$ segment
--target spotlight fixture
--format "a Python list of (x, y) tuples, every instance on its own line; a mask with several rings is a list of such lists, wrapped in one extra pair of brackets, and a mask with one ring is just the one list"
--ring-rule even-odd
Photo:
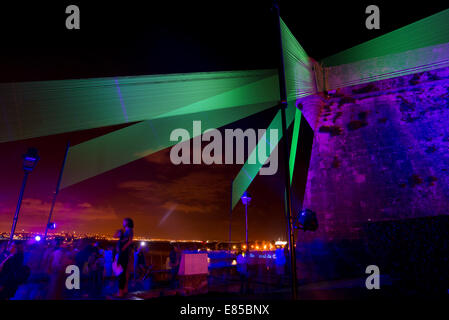
[(294, 222), (294, 227), (301, 230), (308, 231), (316, 231), (318, 228), (318, 221), (316, 215), (316, 213), (309, 209), (304, 209), (295, 217)]

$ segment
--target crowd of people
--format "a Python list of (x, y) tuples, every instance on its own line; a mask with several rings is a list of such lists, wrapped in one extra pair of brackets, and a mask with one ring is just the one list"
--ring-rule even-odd
[[(102, 245), (95, 241), (83, 240), (67, 243), (57, 240), (48, 242), (24, 241), (4, 242), (0, 248), (0, 299), (61, 299), (100, 298), (111, 295), (121, 298), (127, 295), (129, 281), (131, 276), (133, 281), (143, 281), (148, 278), (149, 268), (145, 258), (146, 247), (136, 247), (133, 241), (133, 220), (127, 217), (123, 222), (123, 228), (116, 232), (117, 241), (116, 246), (112, 244)], [(67, 277), (66, 268), (70, 265), (77, 265), (80, 276), (80, 290), (68, 290), (65, 283)]]
[[(150, 290), (150, 279), (155, 271), (149, 263), (149, 248), (144, 245), (137, 245), (134, 240), (134, 224), (132, 219), (126, 218), (123, 222), (123, 227), (115, 232), (116, 242), (101, 243), (88, 239), (66, 242), (57, 239), (50, 241), (26, 241), (0, 242), (0, 300), (16, 299), (21, 300), (33, 300), (48, 299), (52, 300), (67, 299), (102, 299), (110, 297), (123, 298), (127, 296), (130, 282), (134, 290)], [(179, 287), (178, 276), (182, 255), (182, 251), (178, 244), (172, 244), (164, 267), (170, 287), (174, 289)], [(241, 286), (241, 293), (247, 293), (249, 288), (249, 281), (248, 258), (243, 251), (238, 253), (236, 259), (237, 271), (240, 276)], [(281, 283), (285, 267), (285, 254), (284, 249), (276, 249), (275, 269)], [(75, 266), (78, 271), (79, 283), (77, 290), (68, 287), (66, 282), (68, 278), (67, 266)]]

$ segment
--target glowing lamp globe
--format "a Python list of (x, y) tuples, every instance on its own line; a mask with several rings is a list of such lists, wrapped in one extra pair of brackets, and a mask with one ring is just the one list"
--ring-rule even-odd
[(246, 191), (245, 191), (241, 198), (242, 202), (245, 206), (250, 204), (251, 198), (248, 192)]
[(35, 167), (40, 158), (39, 158), (38, 154), (38, 150), (34, 148), (29, 148), (26, 153), (26, 154), (23, 155), (23, 169), (27, 172), (31, 172)]

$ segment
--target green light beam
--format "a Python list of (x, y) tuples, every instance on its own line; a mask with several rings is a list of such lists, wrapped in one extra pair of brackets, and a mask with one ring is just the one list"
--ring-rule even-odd
[(299, 139), (299, 135), (302, 112), (298, 109), (297, 108), (295, 112), (294, 125), (291, 146), (289, 163), (290, 175), (290, 185), (292, 184), (293, 174), (294, 170), (297, 150)]
[[(3, 111), (0, 120), (0, 143), (49, 135), (146, 120), (161, 117), (165, 114), (170, 115), (178, 109), (182, 109), (184, 113), (191, 112), (186, 107), (206, 99), (257, 81), (275, 76), (276, 70), (254, 70), (250, 71), (216, 72), (183, 74), (157, 75), (130, 77), (85, 79), (77, 80), (61, 80), (37, 82), (12, 83), (0, 84), (0, 107)], [(205, 110), (218, 108), (217, 106), (209, 105)]]
[[(170, 140), (170, 135), (173, 130), (178, 128), (191, 129), (193, 121), (200, 120), (203, 128), (218, 128), (274, 106), (279, 99), (279, 92), (277, 76), (275, 75), (202, 101), (192, 105), (189, 110), (179, 110), (177, 115), (169, 116), (165, 113), (163, 117), (141, 122), (80, 144), (70, 148), (66, 167), (61, 184), (63, 188), (85, 180), (126, 164), (176, 144)], [(209, 112), (206, 106), (214, 106)], [(197, 114), (192, 112), (198, 110)]]
[(372, 58), (403, 52), (435, 45), (449, 42), (449, 8), (438, 13), (371, 40), (326, 58), (321, 61), (327, 67), (351, 63)]
[[(258, 161), (255, 163), (251, 163), (247, 160), (233, 181), (232, 186), (232, 210), (236, 206), (244, 192), (245, 192), (256, 176), (259, 172), (263, 165)], [(269, 154), (270, 156), (278, 144), (283, 135), (282, 132), (281, 113), (279, 110), (266, 130), (265, 134), (261, 137), (255, 148), (248, 157), (248, 159), (255, 157), (258, 159), (259, 148), (265, 148), (269, 145)], [(286, 114), (287, 128), (292, 123), (295, 116), (295, 110), (297, 110), (294, 102), (288, 103)], [(277, 137), (274, 141), (270, 135), (272, 129), (278, 131)]]

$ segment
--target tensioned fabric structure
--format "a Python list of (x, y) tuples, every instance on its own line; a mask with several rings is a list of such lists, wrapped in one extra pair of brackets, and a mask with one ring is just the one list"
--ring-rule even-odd
[[(70, 147), (60, 188), (65, 188), (171, 146), (180, 141), (170, 141), (170, 133), (177, 128), (191, 128), (192, 121), (201, 119), (203, 129), (218, 128), (273, 107), (279, 104), (279, 80), (277, 70), (253, 70), (247, 71), (216, 72), (50, 81), (0, 84), (0, 143), (5, 142), (121, 124), (130, 123), (127, 127)], [(293, 125), (293, 135), (291, 139), (289, 166), (291, 184), (299, 138), (300, 124), (303, 112), (297, 108), (298, 101), (309, 95), (353, 85), (371, 82), (449, 66), (449, 9), (436, 14), (317, 62), (308, 56), (282, 20), (281, 25), (288, 106), (287, 111), (287, 126)], [(254, 179), (262, 166), (256, 160), (255, 164), (245, 163), (233, 181), (232, 196), (232, 208), (237, 204), (241, 196)], [(282, 138), (281, 115), (278, 111), (254, 150), (249, 150), (250, 154), (269, 145), (270, 154)], [(271, 129), (278, 129), (277, 141), (273, 141), (269, 135)], [(306, 118), (308, 110), (303, 110)]]
[[(299, 139), (299, 128), (302, 112), (294, 107), (298, 100), (308, 95), (354, 85), (372, 82), (445, 67), (449, 65), (449, 9), (448, 9), (389, 33), (324, 59), (318, 63), (309, 57), (288, 29), (286, 25), (281, 21), (287, 91), (289, 106), (287, 110), (287, 125), (291, 126), (294, 118), (294, 127), (290, 152), (289, 168), (290, 172), (290, 184), (292, 180), (297, 146)], [(232, 208), (237, 204), (241, 196), (251, 183), (261, 168), (260, 164), (250, 164), (246, 162), (234, 180), (232, 196)], [(281, 132), (280, 112), (278, 112), (268, 128), (277, 128)]]

